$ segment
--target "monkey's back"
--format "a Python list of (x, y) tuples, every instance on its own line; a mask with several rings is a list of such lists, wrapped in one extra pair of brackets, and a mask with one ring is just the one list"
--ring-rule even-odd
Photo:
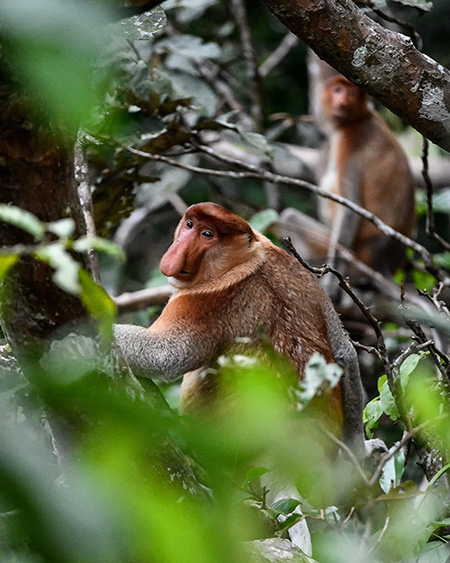
[(218, 321), (223, 320), (226, 341), (232, 341), (236, 336), (257, 339), (262, 332), (272, 343), (276, 350), (290, 358), (298, 372), (302, 373), (306, 363), (314, 351), (323, 355), (327, 361), (332, 361), (333, 357), (328, 339), (317, 335), (327, 335), (327, 326), (323, 306), (323, 299), (327, 299), (315, 278), (294, 259), (282, 250), (272, 245), (267, 247), (264, 261), (257, 270), (234, 287), (226, 302), (225, 311), (216, 310)]

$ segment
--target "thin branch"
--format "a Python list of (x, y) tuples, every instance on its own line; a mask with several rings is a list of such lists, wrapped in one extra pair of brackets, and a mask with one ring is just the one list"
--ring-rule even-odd
[(120, 295), (112, 298), (119, 310), (136, 310), (155, 305), (164, 305), (173, 293), (173, 289), (168, 285), (155, 287), (129, 293), (123, 293)]
[[(440, 375), (440, 381), (445, 380), (448, 385), (449, 382), (448, 369), (449, 361), (447, 357), (437, 349), (434, 341), (429, 341), (426, 336), (422, 328), (416, 320), (405, 315), (405, 322), (407, 325), (416, 336), (419, 342), (427, 344), (427, 348), (430, 353), (434, 363), (435, 364)], [(441, 358), (444, 362), (444, 365), (441, 364)]]
[(373, 316), (370, 310), (352, 290), (347, 279), (343, 277), (341, 273), (328, 265), (318, 268), (313, 267), (306, 262), (297, 252), (291, 241), (290, 236), (283, 239), (287, 248), (300, 263), (309, 271), (321, 277), (330, 272), (337, 278), (339, 286), (345, 291), (357, 306), (372, 328), (376, 336), (378, 348), (380, 352), (380, 358), (383, 363), (387, 376), (392, 376), (387, 351), (379, 321)]
[(335, 443), (345, 452), (357, 471), (361, 479), (366, 486), (369, 485), (369, 481), (364, 471), (359, 462), (357, 456), (353, 452), (349, 446), (344, 442), (335, 436), (333, 433), (326, 429), (322, 431)]
[[(373, 487), (381, 476), (384, 467), (388, 461), (422, 430), (431, 424), (431, 420), (428, 420), (404, 433), (402, 439), (398, 442), (388, 451), (382, 455), (378, 464), (369, 480), (366, 473), (361, 466), (359, 461), (349, 446), (339, 439), (333, 433), (326, 429), (323, 432), (346, 453), (359, 475), (364, 484), (368, 487)], [(436, 418), (441, 418), (445, 415), (441, 415)]]
[(419, 254), (424, 261), (429, 272), (438, 279), (446, 278), (446, 274), (437, 268), (433, 261), (433, 257), (426, 248), (390, 227), (370, 212), (344, 197), (334, 194), (305, 181), (273, 173), (236, 159), (232, 159), (218, 153), (206, 146), (198, 145), (199, 150), (223, 162), (237, 166), (245, 170), (239, 172), (230, 170), (226, 171), (204, 168), (183, 163), (163, 155), (147, 153), (115, 140), (117, 144), (133, 154), (147, 159), (161, 162), (196, 173), (210, 176), (232, 178), (240, 180), (245, 179), (254, 179), (298, 187), (309, 191), (321, 197), (327, 198), (347, 207), (372, 223), (384, 234), (399, 241)]
[[(401, 440), (394, 445), (390, 450), (381, 456), (380, 461), (372, 476), (368, 482), (369, 486), (373, 486), (377, 482), (381, 475), (383, 469), (386, 463), (412, 439), (425, 428), (430, 425), (432, 421), (428, 420), (419, 425), (405, 432)], [(443, 414), (433, 419), (435, 420), (438, 418), (442, 418)]]
[(196, 66), (201, 75), (218, 96), (219, 100), (224, 101), (231, 110), (237, 110), (243, 113), (247, 113), (243, 105), (236, 97), (231, 87), (224, 81), (219, 79), (218, 74), (219, 76), (220, 68), (205, 59), (201, 59), (196, 62)]
[(391, 517), (387, 516), (383, 527), (376, 541), (372, 546), (366, 553), (366, 556), (374, 552), (376, 548), (380, 545), (381, 541), (387, 530), (390, 522), (390, 518)]
[(290, 32), (288, 32), (278, 46), (264, 62), (259, 68), (259, 74), (263, 79), (270, 74), (274, 68), (276, 68), (281, 62), (289, 53), (290, 51), (298, 45), (299, 41), (298, 37)]
[[(88, 166), (83, 149), (79, 141), (76, 141), (74, 151), (74, 168), (75, 178), (78, 184), (78, 196), (84, 219), (86, 228), (86, 235), (94, 237), (96, 234), (96, 230), (93, 212), (93, 205), (89, 179)], [(90, 271), (94, 280), (97, 284), (101, 284), (99, 263), (97, 251), (91, 248), (87, 252), (87, 257)]]

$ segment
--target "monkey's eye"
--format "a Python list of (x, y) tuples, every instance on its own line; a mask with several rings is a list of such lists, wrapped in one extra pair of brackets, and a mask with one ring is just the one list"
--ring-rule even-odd
[(213, 232), (209, 230), (205, 230), (200, 234), (206, 238), (210, 239), (214, 237), (214, 233)]
[(193, 228), (194, 224), (192, 220), (188, 220), (186, 221), (186, 225), (189, 229)]

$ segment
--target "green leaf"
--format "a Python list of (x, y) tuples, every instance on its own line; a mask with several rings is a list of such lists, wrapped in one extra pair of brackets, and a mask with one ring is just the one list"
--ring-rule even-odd
[(89, 312), (98, 323), (99, 330), (106, 340), (112, 339), (112, 325), (117, 314), (117, 310), (115, 304), (103, 288), (96, 284), (92, 278), (85, 270), (80, 268), (79, 271), (79, 278), (81, 285), (81, 300)]
[(100, 91), (94, 89), (92, 79), (92, 69), (100, 47), (106, 41), (101, 31), (104, 24), (113, 19), (104, 2), (61, 2), (57, 0), (17, 0), (13, 2), (0, 2), (0, 20), (2, 24), (2, 32), (13, 46), (11, 50), (11, 59), (19, 79), (26, 83), (29, 91), (33, 93), (33, 102), (42, 107), (74, 131), (78, 129), (80, 122), (87, 118), (92, 108), (98, 104)]
[(78, 275), (80, 268), (80, 264), (76, 262), (61, 243), (56, 243), (44, 246), (35, 251), (35, 257), (50, 265), (55, 271), (53, 278), (54, 283), (68, 293), (79, 296), (81, 288)]
[(282, 514), (286, 516), (290, 514), (301, 504), (298, 500), (291, 498), (284, 498), (286, 499), (281, 499), (277, 501), (271, 505), (270, 510), (276, 513), (276, 515)]
[(427, 543), (415, 563), (448, 563), (450, 556), (450, 547), (448, 543), (434, 542)]
[(249, 223), (252, 228), (260, 232), (266, 231), (272, 224), (278, 220), (279, 214), (273, 209), (266, 209), (259, 212), (254, 215)]
[(380, 403), (383, 410), (393, 421), (397, 420), (399, 415), (395, 400), (390, 390), (387, 379), (382, 386), (380, 394)]
[(245, 478), (244, 483), (247, 484), (252, 481), (271, 471), (271, 470), (264, 467), (254, 467), (249, 470), (248, 471)]
[(446, 188), (433, 195), (433, 212), (450, 213), (450, 188)]
[(405, 456), (403, 451), (399, 449), (394, 456), (395, 474), (395, 483), (394, 483), (396, 487), (400, 485), (403, 474), (405, 467)]
[(0, 204), (0, 220), (10, 224), (23, 230), (40, 240), (43, 238), (46, 230), (45, 225), (33, 214), (25, 210), (15, 206), (3, 204)]
[(266, 137), (258, 133), (250, 132), (239, 126), (237, 129), (244, 140), (245, 140), (252, 146), (258, 149), (268, 156), (272, 156), (273, 149)]
[(52, 222), (47, 224), (47, 231), (51, 232), (61, 238), (67, 239), (72, 237), (75, 231), (75, 221), (71, 218), (67, 218)]
[(112, 242), (106, 239), (100, 237), (94, 236), (84, 236), (74, 241), (73, 245), (73, 249), (79, 252), (85, 252), (92, 249), (106, 254), (117, 258), (122, 261), (125, 259), (125, 255), (123, 251), (119, 246)]
[(428, 353), (422, 351), (418, 353), (408, 356), (405, 361), (401, 364), (400, 369), (400, 376), (403, 389), (407, 384), (409, 380), (409, 377), (416, 368), (420, 361), (428, 355)]
[(381, 393), (381, 391), (384, 385), (387, 381), (387, 377), (386, 375), (382, 375), (378, 380), (377, 384), (378, 392)]
[(221, 47), (216, 43), (212, 42), (204, 43), (200, 37), (193, 36), (185, 34), (169, 38), (159, 42), (155, 48), (155, 52), (162, 53), (169, 52), (178, 54), (183, 57), (194, 60), (201, 58), (217, 59), (221, 54)]
[(384, 412), (380, 400), (378, 396), (369, 402), (366, 406), (364, 410), (364, 422), (366, 429), (371, 438), (373, 436), (372, 429), (378, 427), (380, 417), (382, 416)]

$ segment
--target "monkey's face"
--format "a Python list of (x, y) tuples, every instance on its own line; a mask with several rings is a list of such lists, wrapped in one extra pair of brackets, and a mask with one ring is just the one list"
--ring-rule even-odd
[(174, 242), (162, 258), (160, 266), (161, 272), (169, 278), (169, 283), (177, 288), (186, 288), (217, 279), (235, 266), (247, 260), (247, 253), (251, 247), (254, 240), (253, 232), (250, 227), (244, 220), (221, 207), (211, 203), (202, 203), (189, 208), (180, 222), (175, 232)]
[(322, 103), (326, 117), (333, 123), (337, 125), (343, 125), (359, 118), (366, 110), (367, 106), (364, 92), (359, 88), (343, 77), (336, 77), (327, 82), (322, 97)]

